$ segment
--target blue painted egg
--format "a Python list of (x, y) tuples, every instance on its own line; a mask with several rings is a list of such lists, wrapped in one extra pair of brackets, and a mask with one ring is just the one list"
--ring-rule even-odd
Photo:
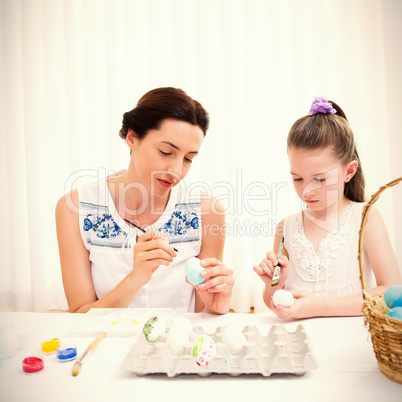
[(398, 285), (393, 285), (395, 286), (390, 286), (384, 293), (384, 300), (387, 305), (390, 309), (392, 309), (396, 307), (402, 307), (402, 286)]
[(199, 259), (195, 257), (191, 257), (186, 261), (185, 268), (186, 278), (187, 276), (188, 281), (194, 285), (198, 285), (204, 282), (205, 282), (206, 278), (202, 278), (199, 273), (206, 268), (201, 266), (200, 261)]
[(387, 315), (390, 317), (395, 318), (402, 321), (402, 307), (395, 307), (395, 308), (389, 311), (388, 311)]

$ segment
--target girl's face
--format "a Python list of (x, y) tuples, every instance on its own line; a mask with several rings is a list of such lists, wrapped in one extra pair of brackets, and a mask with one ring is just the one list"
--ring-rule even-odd
[(345, 182), (350, 180), (356, 172), (357, 166), (357, 161), (352, 161), (345, 165), (337, 159), (330, 147), (313, 150), (295, 149), (290, 149), (288, 154), (290, 165), (290, 171), (292, 176), (294, 187), (299, 197), (307, 206), (310, 212), (316, 212), (323, 211), (336, 203), (344, 199), (344, 190)]
[(132, 150), (131, 159), (131, 163), (133, 167), (133, 174), (136, 180), (146, 186), (148, 191), (156, 196), (166, 196), (172, 187), (179, 183), (186, 176), (190, 169), (193, 159), (198, 155), (204, 136), (202, 129), (198, 126), (192, 125), (186, 122), (169, 119), (163, 121), (159, 129), (155, 130), (149, 130), (145, 138), (141, 139), (136, 138), (133, 131), (129, 130), (127, 137), (127, 143)]

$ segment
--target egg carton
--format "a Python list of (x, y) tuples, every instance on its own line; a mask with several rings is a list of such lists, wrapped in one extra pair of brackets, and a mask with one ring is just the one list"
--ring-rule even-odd
[(267, 336), (262, 336), (256, 326), (246, 326), (242, 331), (247, 341), (238, 353), (232, 353), (222, 340), (220, 335), (226, 326), (217, 327), (215, 334), (208, 334), (215, 343), (217, 353), (206, 366), (198, 366), (192, 355), (192, 347), (195, 339), (200, 335), (206, 333), (200, 328), (194, 327), (191, 335), (189, 344), (185, 347), (180, 355), (173, 355), (165, 342), (166, 334), (161, 335), (155, 343), (148, 343), (144, 336), (140, 336), (134, 343), (123, 361), (121, 368), (133, 372), (139, 376), (151, 374), (165, 374), (169, 377), (174, 377), (183, 374), (195, 374), (204, 377), (214, 374), (227, 374), (231, 376), (237, 376), (245, 374), (260, 374), (266, 377), (276, 373), (283, 373), (297, 375), (304, 375), (306, 371), (318, 368), (318, 363), (315, 357), (307, 334), (303, 326), (299, 325), (294, 333), (287, 331), (283, 325), (272, 325)]

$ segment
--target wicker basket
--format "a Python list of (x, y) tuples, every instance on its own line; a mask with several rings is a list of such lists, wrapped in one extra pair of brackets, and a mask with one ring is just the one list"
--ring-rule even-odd
[(374, 351), (379, 368), (385, 376), (394, 381), (402, 384), (402, 321), (388, 316), (387, 311), (389, 310), (384, 301), (383, 294), (379, 294), (372, 296), (367, 292), (366, 283), (364, 272), (363, 252), (364, 246), (364, 232), (370, 209), (377, 200), (382, 192), (402, 181), (402, 176), (381, 187), (371, 198), (363, 209), (361, 226), (359, 232), (358, 257), (360, 272), (360, 278), (362, 286), (363, 300), (363, 305), (362, 310), (370, 333)]

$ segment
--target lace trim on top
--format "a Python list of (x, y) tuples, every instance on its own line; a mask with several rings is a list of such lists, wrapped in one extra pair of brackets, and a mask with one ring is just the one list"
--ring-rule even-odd
[(342, 251), (344, 247), (350, 240), (350, 223), (354, 202), (350, 202), (339, 222), (336, 228), (321, 240), (317, 253), (314, 249), (312, 245), (305, 235), (302, 216), (303, 212), (299, 213), (293, 222), (293, 226), (290, 231), (293, 235), (294, 256), (297, 262), (295, 268), (299, 276), (304, 280), (308, 282), (316, 282), (316, 292), (320, 291), (319, 281), (326, 281), (326, 290), (328, 280), (334, 273), (339, 265), (340, 260), (342, 256)]

